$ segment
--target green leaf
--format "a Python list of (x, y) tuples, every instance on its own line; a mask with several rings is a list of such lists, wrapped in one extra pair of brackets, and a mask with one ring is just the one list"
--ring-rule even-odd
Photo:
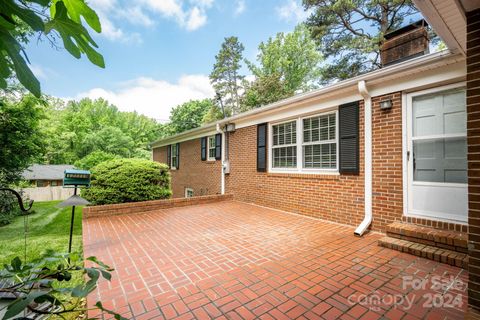
[(68, 15), (70, 16), (72, 20), (78, 23), (81, 23), (81, 15), (83, 17), (90, 27), (94, 30), (99, 33), (101, 32), (101, 26), (100, 21), (96, 12), (89, 7), (83, 0), (62, 0), (66, 7), (68, 11)]
[(20, 271), (21, 269), (22, 263), (19, 257), (16, 257), (11, 261), (11, 265), (14, 271)]
[(0, 48), (6, 51), (9, 57), (13, 63), (13, 69), (14, 69), (18, 79), (22, 85), (23, 85), (33, 94), (37, 97), (40, 97), (41, 93), (40, 84), (33, 73), (28, 66), (26, 62), (20, 53), (21, 47), (17, 40), (7, 33), (0, 32)]
[(36, 299), (46, 294), (43, 292), (35, 292), (28, 294), (26, 297), (22, 298), (16, 300), (7, 307), (7, 311), (3, 317), (4, 320), (9, 319), (15, 316), (20, 313), (27, 308), (29, 304), (33, 302)]
[(18, 18), (22, 20), (30, 26), (33, 30), (38, 31), (44, 31), (44, 23), (42, 19), (31, 9), (23, 8), (16, 3), (12, 0), (2, 0), (0, 3), (0, 12), (10, 17), (13, 15), (17, 16)]
[(103, 56), (93, 49), (98, 47), (85, 28), (81, 24), (76, 22), (68, 17), (66, 7), (62, 1), (57, 1), (55, 5), (54, 18), (46, 24), (45, 32), (48, 33), (55, 29), (60, 35), (63, 41), (65, 47), (70, 54), (77, 58), (80, 58), (82, 53), (85, 53), (90, 61), (97, 66), (104, 68), (105, 66)]
[(15, 28), (15, 24), (10, 21), (6, 19), (1, 14), (0, 16), (0, 27), (2, 27), (8, 30), (13, 30)]

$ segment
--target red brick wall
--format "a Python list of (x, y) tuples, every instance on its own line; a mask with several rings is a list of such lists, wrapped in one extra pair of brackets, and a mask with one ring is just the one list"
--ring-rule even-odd
[(469, 195), (469, 289), (468, 293), (470, 305), (476, 308), (480, 308), (480, 9), (467, 14), (467, 128), (468, 150), (468, 173)]
[[(402, 111), (401, 92), (381, 97), (376, 97), (372, 99), (372, 130), (373, 174), (373, 222), (375, 229), (383, 230), (384, 226), (396, 220), (401, 220), (403, 213), (403, 182), (402, 159)], [(381, 110), (379, 104), (381, 100), (391, 99), (393, 105), (390, 110)]]
[[(358, 225), (364, 217), (364, 141), (363, 103), (360, 103), (360, 175), (342, 175), (338, 176), (324, 175), (286, 174), (260, 173), (256, 172), (256, 126), (247, 127), (238, 130), (231, 135), (230, 155), (231, 167), (231, 172), (226, 181), (226, 191), (233, 194), (236, 199), (279, 209), (352, 225)], [(401, 93), (396, 93), (383, 97), (377, 97), (373, 99), (373, 175), (373, 213), (374, 219), (371, 227), (375, 230), (383, 230), (385, 225), (395, 220), (401, 220), (403, 212), (402, 177), (402, 131), (401, 108)], [(389, 97), (393, 102), (393, 108), (387, 112), (379, 110), (379, 101)]]
[(230, 139), (231, 143), (230, 148), (231, 174), (226, 178), (226, 189), (228, 193), (232, 193), (235, 199), (270, 207), (352, 225), (360, 223), (363, 218), (364, 203), (363, 154), (363, 105), (360, 107), (360, 161), (361, 175), (343, 175), (339, 176), (325, 175), (286, 174), (260, 173), (256, 171), (256, 125), (240, 129), (231, 135)]
[[(185, 196), (185, 188), (193, 188), (195, 196), (212, 195), (221, 193), (220, 181), (221, 177), (221, 161), (201, 161), (201, 151), (200, 138), (180, 143), (180, 168), (177, 170), (171, 170), (173, 198), (181, 198)], [(153, 149), (153, 160), (164, 163), (167, 163), (167, 147), (162, 147)]]

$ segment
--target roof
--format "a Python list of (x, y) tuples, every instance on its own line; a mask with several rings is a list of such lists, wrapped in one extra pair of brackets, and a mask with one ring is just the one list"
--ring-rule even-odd
[(23, 179), (28, 180), (62, 180), (64, 177), (64, 171), (75, 168), (73, 165), (48, 165), (34, 164), (25, 170), (22, 175)]
[(260, 115), (275, 112), (279, 112), (291, 108), (295, 108), (296, 104), (314, 99), (329, 99), (335, 95), (342, 95), (347, 91), (358, 92), (358, 82), (365, 81), (368, 85), (383, 86), (389, 81), (398, 79), (420, 73), (428, 70), (445, 66), (460, 61), (464, 61), (464, 57), (449, 50), (444, 50), (437, 52), (414, 58), (349, 79), (345, 80), (305, 93), (300, 94), (251, 110), (211, 123), (179, 133), (175, 135), (159, 139), (151, 143), (151, 147), (155, 148), (200, 137), (203, 134), (209, 133), (223, 125), (240, 121), (247, 121)]

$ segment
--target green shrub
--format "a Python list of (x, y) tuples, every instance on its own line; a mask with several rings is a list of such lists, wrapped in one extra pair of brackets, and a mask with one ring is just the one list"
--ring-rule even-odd
[(100, 163), (91, 170), (92, 174), (91, 187), (82, 191), (82, 196), (94, 205), (134, 202), (169, 198), (172, 193), (170, 185), (170, 176), (169, 169), (166, 165), (148, 160), (138, 159), (118, 159)]
[(119, 156), (109, 153), (104, 152), (104, 151), (97, 150), (89, 154), (81, 159), (76, 161), (74, 164), (76, 168), (85, 170), (89, 170), (96, 166), (97, 165), (103, 162), (121, 158)]

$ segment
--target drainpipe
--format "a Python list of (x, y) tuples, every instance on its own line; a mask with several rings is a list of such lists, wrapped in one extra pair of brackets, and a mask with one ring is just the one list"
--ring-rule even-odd
[(365, 151), (364, 160), (364, 184), (364, 205), (365, 215), (363, 220), (354, 233), (357, 236), (362, 236), (372, 222), (372, 100), (364, 80), (358, 82), (358, 89), (360, 94), (364, 99), (364, 153)]
[(225, 163), (225, 134), (221, 128), (220, 123), (217, 123), (216, 130), (218, 134), (219, 132), (222, 136), (222, 142), (221, 161), (221, 194), (224, 195), (225, 193), (225, 167), (224, 169)]

